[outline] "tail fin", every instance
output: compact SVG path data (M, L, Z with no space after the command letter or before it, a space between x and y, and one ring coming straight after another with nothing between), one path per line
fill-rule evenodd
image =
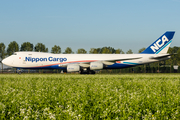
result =
M168 31L165 33L159 38L154 42L147 48L140 54L166 54L170 45L172 41L172 39L174 35L175 32L173 31Z

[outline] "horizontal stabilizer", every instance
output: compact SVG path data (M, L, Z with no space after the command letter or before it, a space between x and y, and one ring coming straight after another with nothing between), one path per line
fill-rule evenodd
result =
M151 57L149 58L151 59L160 59L165 58L176 54L165 54L167 55L159 56L153 57L155 56Z

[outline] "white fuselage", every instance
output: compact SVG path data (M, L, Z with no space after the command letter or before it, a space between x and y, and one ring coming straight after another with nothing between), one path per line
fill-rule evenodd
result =
M130 67L143 64L155 62L162 60L168 59L170 57L169 56L162 59L151 59L153 58L168 55L166 54L54 54L50 53L34 52L15 52L15 54L10 56L3 60L3 64L13 67L20 68L52 68L59 69L66 68L68 64L77 64L81 66L82 67L87 68L89 67L91 62L101 62L107 66L104 68L117 68Z
M16 52L12 55L6 58L2 61L3 63L4 64L12 67L30 69L60 69L67 70L67 72L74 72L79 71L83 74L84 72L89 74L95 74L94 70L105 69L117 69L136 66L136 65L140 65L148 63L157 62L157 61L166 60L170 58L170 56L167 52L170 45L175 32L173 31L167 31L160 37L142 52L139 54L54 54L50 53L34 52Z

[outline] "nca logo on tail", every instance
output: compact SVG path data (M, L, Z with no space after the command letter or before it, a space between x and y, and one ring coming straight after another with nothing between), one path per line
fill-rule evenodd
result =
M162 37L162 41L161 39L157 40L154 44L154 46L149 47L154 51L152 52L157 52L155 51L160 49L158 48L160 48L164 45L166 41L168 42L169 41L167 37L165 35Z

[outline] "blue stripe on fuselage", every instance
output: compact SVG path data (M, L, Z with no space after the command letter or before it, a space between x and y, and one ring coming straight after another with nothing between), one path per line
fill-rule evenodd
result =
M112 65L109 65L105 68L110 69L119 69L123 68L132 67L137 65L141 65L136 63L131 64L133 63L130 64L130 62L125 62L128 64L124 64L124 62L122 63L116 63Z
M46 66L42 67L44 66L36 67L24 67L26 68L22 67L22 69L66 69L66 67L60 67L57 65L52 65L50 66ZM18 66L18 68L19 68L19 67Z
M128 62L124 62L122 63L114 63L113 65L109 65L105 68L110 69L119 69L123 68L132 67L137 65L141 65L137 63ZM59 67L59 65L50 65L52 66L47 66L33 67L25 67L27 68L21 67L24 69L66 69L66 67Z

